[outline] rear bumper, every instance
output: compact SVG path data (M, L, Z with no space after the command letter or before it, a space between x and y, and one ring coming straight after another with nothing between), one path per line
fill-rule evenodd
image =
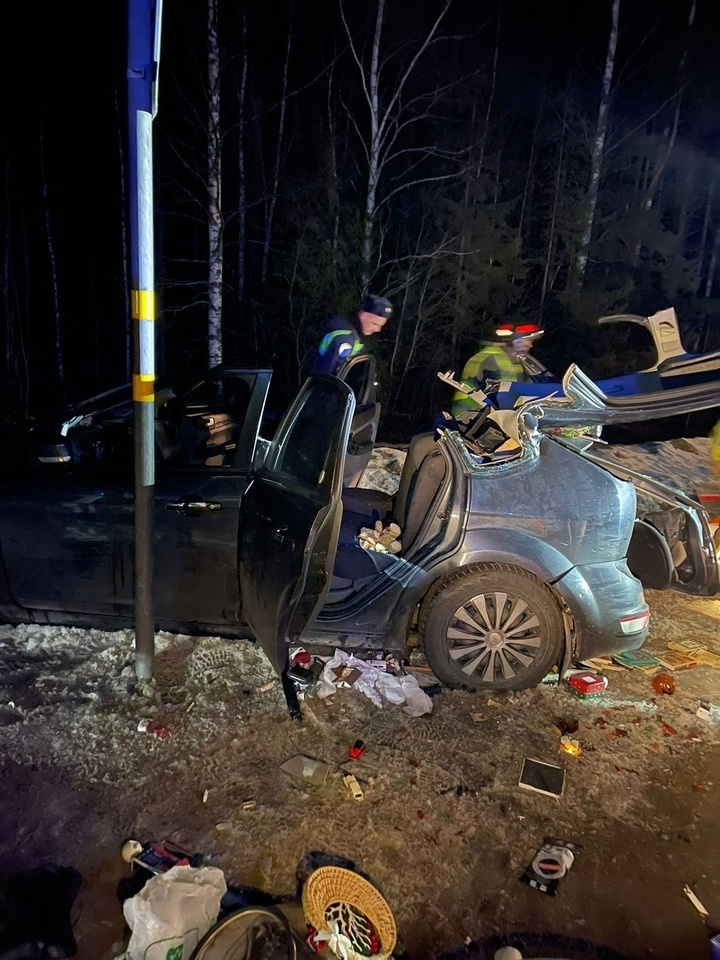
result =
M554 584L554 588L562 596L574 617L576 636L576 648L572 659L581 659L637 649L643 645L648 633L647 627L629 634L624 633L621 624L621 618L641 616L649 611L640 581L632 575L625 560L576 566Z

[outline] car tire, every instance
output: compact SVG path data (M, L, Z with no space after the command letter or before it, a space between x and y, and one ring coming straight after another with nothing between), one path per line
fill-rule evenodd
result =
M561 608L549 588L528 571L505 564L484 564L461 569L434 586L421 607L418 624L420 638L429 664L436 676L450 687L471 690L519 690L536 686L560 658L564 643L564 632Z

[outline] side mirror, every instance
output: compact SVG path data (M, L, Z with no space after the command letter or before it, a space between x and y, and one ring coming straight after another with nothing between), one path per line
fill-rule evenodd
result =
M31 450L32 459L43 464L55 464L70 463L72 460L71 448L65 443L57 443L55 444L44 444L36 447Z

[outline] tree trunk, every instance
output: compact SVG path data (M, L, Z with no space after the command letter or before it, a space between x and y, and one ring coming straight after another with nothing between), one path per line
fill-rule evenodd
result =
M603 77L599 110L592 150L590 176L586 204L586 209L575 267L574 286L577 292L583 287L595 217L608 123L619 28L619 20L620 0L612 0L612 16Z
M705 298L711 298L718 264L718 257L720 254L720 228L715 233L712 252L708 272L705 289Z
M242 38L243 48L240 87L238 97L238 242L236 295L239 312L241 312L245 294L245 258L246 236L246 216L247 196L246 192L245 117L248 64L247 35L247 23L246 10L243 5L242 16ZM254 346L257 350L257 339Z
M276 149L272 175L272 179L270 197L266 207L265 232L261 272L261 279L264 286L267 282L269 269L269 261L272 239L273 223L277 201L285 123L287 100L288 70L292 43L292 19L293 9L291 4L289 16L288 35L283 71L283 81Z
M532 197L534 186L535 161L538 136L544 111L544 100L541 104L534 129L528 165L528 171L524 186L519 219L518 230L518 234L522 243L524 222L528 203L528 199Z
M711 216L714 191L714 179L711 178L706 199L700 242L698 251L699 265L699 269L697 295L700 296L702 289L702 277L705 258L706 248Z
M541 290L540 303L541 309L545 304L546 300L551 288L549 281L551 265L553 258L555 243L555 232L560 194L563 177L563 163L567 126L568 99L566 95L564 106L562 125L562 132L555 179L552 212L550 222Z
M208 232L209 254L208 305L208 358L210 367L222 363L223 232L221 193L220 62L218 27L218 0L208 0L208 154Z
M362 292L366 293L369 287L372 269L371 264L376 215L376 200L380 165L379 106L379 53L384 14L385 0L378 0L378 5L373 40L369 81L370 125L370 140L368 156L368 175L362 239L362 265L361 282Z
M42 182L42 193L44 209L46 240L50 262L54 312L54 336L58 381L61 400L64 406L67 401L67 396L65 378L61 331L60 301L57 268L50 218L50 209L48 199L48 185L45 162L45 148L44 131L41 123L40 130L40 163Z

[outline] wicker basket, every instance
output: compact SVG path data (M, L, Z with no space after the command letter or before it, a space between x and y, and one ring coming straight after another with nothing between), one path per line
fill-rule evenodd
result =
M395 921L390 907L377 889L365 879L350 870L331 866L319 868L312 873L304 885L302 899L305 916L309 923L317 930L325 929L329 920L336 911L338 904L353 907L369 920L380 943L380 951L375 960L390 956L396 944L397 934ZM363 954L355 953L356 960L363 960Z

